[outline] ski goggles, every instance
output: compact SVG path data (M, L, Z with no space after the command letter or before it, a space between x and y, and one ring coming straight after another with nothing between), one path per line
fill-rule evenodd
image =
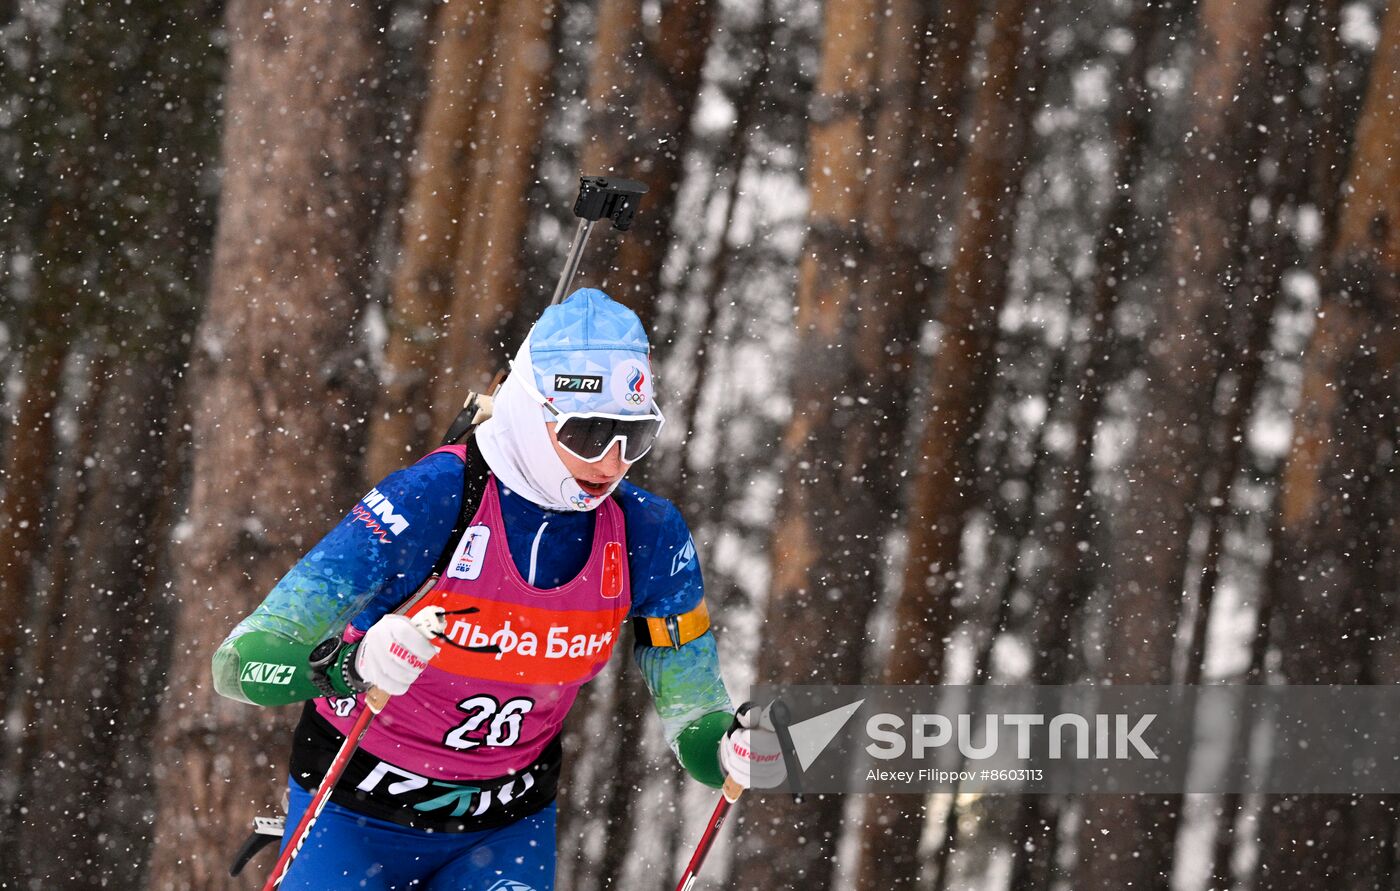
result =
M654 444L665 420L659 408L653 402L653 415L625 415L596 412L561 412L534 386L530 373L520 373L519 379L527 393L550 412L556 425L555 436L560 446L576 458L590 463L602 460L615 442L621 440L622 459L629 464L638 461L648 453ZM512 362L510 366L514 375L516 365Z

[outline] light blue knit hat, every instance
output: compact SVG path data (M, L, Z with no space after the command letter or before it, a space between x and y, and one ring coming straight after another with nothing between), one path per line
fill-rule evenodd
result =
M597 289L587 288L577 290L558 304L546 309L528 337L528 346L536 387L560 412L593 412L615 414L651 414L655 412L652 374L649 359L649 342L640 320L634 312Z

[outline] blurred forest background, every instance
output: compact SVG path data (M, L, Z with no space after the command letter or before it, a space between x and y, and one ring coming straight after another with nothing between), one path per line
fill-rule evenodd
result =
M942 0L180 0L10 0L0 4L0 715L0 888L257 888L272 858L264 854L238 882L224 872L253 815L276 807L295 710L261 711L215 697L208 672L212 649L297 558L379 477L431 448L470 387L485 382L547 300L566 250L577 174L615 171L651 186L633 232L595 234L580 276L637 309L652 330L669 438L633 475L683 508L697 535L731 690L754 681L1029 683L1400 683L1400 457L1400 3L1395 0ZM1400 816L1394 796L943 797L746 799L723 835L700 887L741 889L1400 888ZM560 833L560 889L669 888L715 799L672 765L631 660L620 655L571 717ZM609 730L644 719L646 736Z

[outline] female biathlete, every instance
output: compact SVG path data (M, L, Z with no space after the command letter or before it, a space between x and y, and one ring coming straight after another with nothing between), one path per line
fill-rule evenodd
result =
M227 697L267 707L306 700L291 753L288 826L296 825L372 686L394 696L367 733L281 886L285 889L372 888L448 891L552 891L555 860L555 798L561 763L560 728L581 686L602 670L628 617L636 629L635 657L656 706L667 741L691 777L715 787L728 775L742 785L776 786L783 778L781 759L750 757L752 750L778 751L770 730L738 726L720 674L695 547L685 522L673 504L622 480L630 465L648 453L664 420L654 398L647 337L637 316L596 289L583 289L544 312L523 343L485 421L467 445L442 448L380 482L278 583L258 609L237 625L213 658L215 687ZM447 627L431 641L409 618L427 607L444 609Z

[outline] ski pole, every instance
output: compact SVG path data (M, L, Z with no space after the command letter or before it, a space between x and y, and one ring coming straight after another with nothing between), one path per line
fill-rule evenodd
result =
M743 787L728 776L721 789L721 796L707 823L706 827L692 857L681 876L675 891L690 891L697 880L700 869L730 809L743 793Z
M678 882L675 891L690 891L697 880L699 872L730 809L743 793L744 787L727 776L721 790L721 796L706 825L705 829L693 855ZM778 735L781 753L788 773L788 783L793 792L795 801L801 803L801 768L794 749L789 729L790 717L786 704L780 700L775 700L761 712L753 726L770 728ZM739 726L737 714L734 726Z
M391 695L378 688L372 688L365 693L365 705L343 742L306 810L279 857L262 891L275 891L280 885L349 762L376 715L388 704ZM412 620L419 631L430 640L445 630L444 612L440 607L421 610Z

